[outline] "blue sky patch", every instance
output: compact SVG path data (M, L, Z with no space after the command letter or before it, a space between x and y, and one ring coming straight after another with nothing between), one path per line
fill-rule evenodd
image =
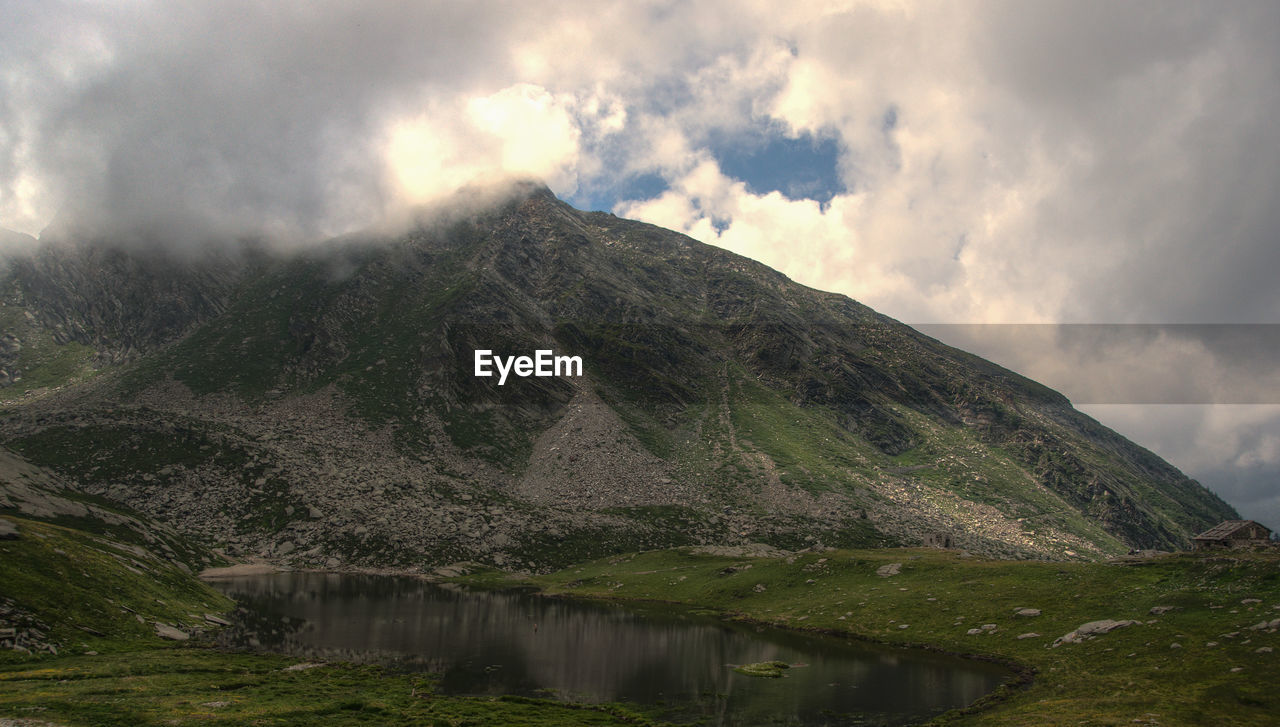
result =
M718 139L712 138L709 148L725 175L744 182L750 192L760 194L776 191L793 200L812 199L826 205L834 195L845 192L845 188L837 171L838 141L833 137L804 134L796 138L788 138L780 128L769 127Z
M576 192L565 200L578 209L593 211L611 211L618 202L625 200L644 200L656 198L670 187L660 174L647 173L624 178L609 186L580 187Z

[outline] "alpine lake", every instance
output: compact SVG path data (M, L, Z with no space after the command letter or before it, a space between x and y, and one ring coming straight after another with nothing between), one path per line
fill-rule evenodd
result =
M668 604L607 602L545 597L530 591L484 591L431 583L413 577L305 572L285 572L218 579L210 583L240 604L232 624L220 637L226 647L287 654L308 659L380 664L390 669L436 674L440 693L464 695L516 695L584 703L631 702L667 720L725 727L756 725L905 725L923 722L945 711L970 704L1012 677L1008 670L998 665L923 650L888 647L849 639L722 620L711 614ZM773 678L743 674L736 667L777 661Z

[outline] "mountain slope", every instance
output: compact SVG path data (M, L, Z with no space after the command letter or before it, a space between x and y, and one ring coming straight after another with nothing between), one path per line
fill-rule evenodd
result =
M1224 502L1156 457L1073 409L1064 397L1021 376L932 340L845 297L808 289L757 263L654 226L572 209L538 186L525 186L512 199L481 211L432 217L405 234L340 239L298 255L256 256L235 266L182 268L172 277L145 262L129 263L148 275L122 277L115 291L98 289L96 303L65 304L78 280L51 267L8 275L6 305L22 304L35 321L78 332L83 344L128 353L136 360L88 383L17 406L2 435L27 457L64 470L87 491L117 499L227 548L305 563L388 563L424 567L466 558L537 569L593 555L678 544L764 542L783 547L918 543L926 532L950 532L962 547L1005 556L1095 557L1135 547L1180 547L1196 530L1235 513ZM585 377L495 379L472 375L477 348L508 356L546 349L583 358ZM162 326L136 309L158 290L173 291Z

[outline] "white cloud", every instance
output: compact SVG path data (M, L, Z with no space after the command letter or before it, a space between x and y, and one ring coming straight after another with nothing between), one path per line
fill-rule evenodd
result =
M578 160L578 144L580 133L568 110L573 98L556 98L538 85L523 83L511 86L489 96L472 99L466 107L470 118L479 128L497 137L500 143L499 166L503 171L517 175L527 175L543 178L558 195L572 194L577 187L575 166Z

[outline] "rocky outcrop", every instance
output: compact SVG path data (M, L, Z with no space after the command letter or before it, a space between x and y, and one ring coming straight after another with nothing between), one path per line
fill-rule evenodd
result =
M59 344L73 341L95 348L105 363L117 363L131 360L190 332L193 328L223 312L248 263L241 253L228 250L178 257L159 244L141 246L57 240L11 257L0 280L0 293L9 304L28 310ZM6 348L0 344L0 365Z

